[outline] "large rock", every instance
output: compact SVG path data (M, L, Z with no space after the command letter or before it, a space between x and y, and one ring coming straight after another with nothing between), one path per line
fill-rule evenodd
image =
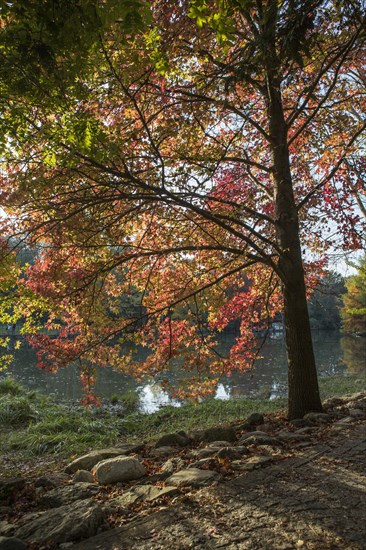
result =
M176 495L179 493L179 489L177 487L173 486L158 487L150 485L141 485L135 487L119 496L111 500L109 504L113 506L127 507L133 504L138 501L153 501L159 498L164 497L170 496L171 497Z
M206 442L224 441L231 442L236 441L236 435L235 430L231 427L223 427L219 426L210 428L204 430L202 434L202 440Z
M156 442L155 446L156 448L161 447L165 447L174 445L182 447L189 445L190 441L189 437L183 432L178 433L165 434Z
M25 481L22 477L13 478L5 479L0 481L0 501L6 500L13 497L17 493L23 489L25 485Z
M236 461L232 462L232 467L237 470L250 471L255 470L270 465L273 461L272 457L255 456L250 458L244 462L242 461Z
M218 479L220 477L216 472L208 470L203 470L196 468L191 468L189 469L182 470L175 473L167 479L167 483L174 486L189 486L198 487L209 483Z
M50 508L55 508L78 500L82 500L90 498L98 493L100 489L96 484L79 482L81 483L77 483L68 485L50 490L39 498L39 503Z
M92 472L98 482L103 485L132 480L137 479L145 475L146 472L144 466L136 458L123 456L121 457L111 458L100 462L94 467Z
M69 505L63 506L44 512L33 514L26 516L22 519L22 525L15 531L15 536L28 542L40 545L50 543L54 545L67 542L81 540L93 536L97 533L99 527L104 521L104 514L101 508L96 502L89 500L82 500Z
M252 414L248 416L246 420L241 424L237 426L238 431L239 430L249 430L260 425L264 424L264 417L262 414L258 413L252 413Z
M129 445L127 444L122 446L108 448L97 450L92 451L76 459L65 467L65 472L70 473L74 473L79 470L90 470L98 463L106 459L130 454L142 449L143 445Z

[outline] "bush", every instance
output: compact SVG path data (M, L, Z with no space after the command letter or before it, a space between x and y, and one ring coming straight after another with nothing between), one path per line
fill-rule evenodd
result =
M25 392L24 391L20 384L10 377L0 380L0 396L3 395L20 395Z

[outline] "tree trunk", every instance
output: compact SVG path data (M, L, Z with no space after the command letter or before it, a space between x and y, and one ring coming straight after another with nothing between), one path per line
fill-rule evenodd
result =
M287 142L287 128L284 116L281 93L281 82L276 71L279 65L276 55L275 48L269 48L268 54L267 77L267 104L273 165L274 201L275 199L277 240L281 250L278 266L283 286L286 344L288 364L288 382L289 402L288 411L289 419L300 418L310 411L318 412L322 411L307 305L306 291L299 233L299 220L293 190L289 152Z

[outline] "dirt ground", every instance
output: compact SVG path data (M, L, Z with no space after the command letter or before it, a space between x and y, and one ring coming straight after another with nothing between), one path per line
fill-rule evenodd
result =
M71 546L72 550L162 550L207 549L290 550L300 548L318 550L357 550L366 549L366 421L362 420L344 426L341 431L329 433L325 438L312 440L311 444L298 449L293 455L257 470L241 473L237 476L198 490L189 489L156 511L146 511L146 516L138 517L124 526L115 528Z

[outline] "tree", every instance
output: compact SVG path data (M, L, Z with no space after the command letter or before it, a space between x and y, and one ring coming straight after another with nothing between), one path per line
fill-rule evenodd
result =
M347 291L343 297L343 308L341 309L341 313L343 324L343 328L345 332L353 334L366 335L366 257L363 257L360 261L357 270L357 274L350 276L346 281L346 287Z
M342 295L345 291L344 277L336 272L329 272L320 280L319 284L314 289L308 303L309 308L310 322L313 329L330 330L339 330L341 326L340 307L342 299Z
M125 372L140 374L165 370L178 355L184 368L197 373L189 391L203 394L222 373L248 365L259 351L252 327L265 326L278 311L284 310L289 377L289 418L321 409L306 299L306 277L309 289L324 266L322 255L335 242L332 227L326 230L330 216L339 225L344 247L359 248L362 220L356 215L345 167L350 156L362 153L365 95L361 75L365 40L364 2L358 0L348 4L317 0L259 1L249 0L186 1L157 1L152 5L151 22L132 29L132 36L122 32L126 17L101 19L88 44L86 62L81 61L71 37L52 46L49 33L31 30L46 48L52 63L37 55L39 74L29 73L29 59L16 61L27 68L22 85L11 85L12 33L24 20L11 4L3 35L5 43L5 144L8 150L8 170L3 179L4 205L9 213L16 213L18 226L31 242L44 242L43 256L27 273L24 285L45 300L51 312L48 327L60 329L60 338L34 337L44 357L54 366L82 357L86 384L93 378L92 363L121 365ZM227 359L219 356L215 347L215 335L235 318L241 318L241 334ZM119 316L119 295L140 291L145 323L137 331L137 317ZM142 367L129 356L121 357L121 345L132 329L136 329L132 339L152 350ZM54 20L37 13L30 18L49 29ZM176 319L173 311L185 303L186 319ZM312 254L304 269L302 247ZM31 331L31 315L27 327Z

